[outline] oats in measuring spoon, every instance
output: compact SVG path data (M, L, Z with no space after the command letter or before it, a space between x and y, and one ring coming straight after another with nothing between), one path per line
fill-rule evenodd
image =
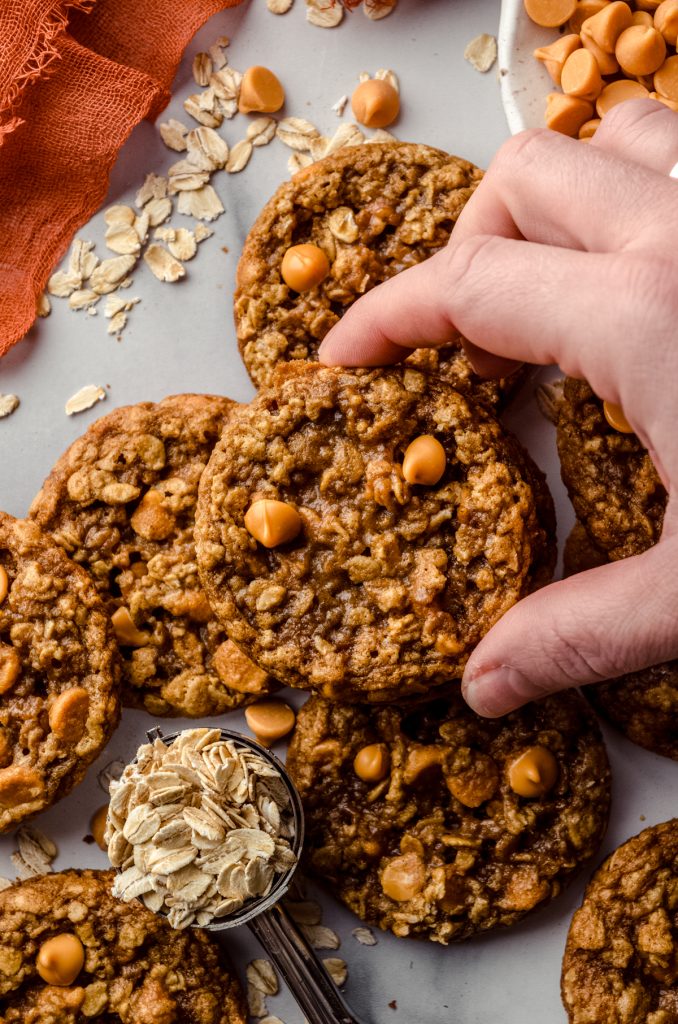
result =
M288 791L276 769L254 751L222 738L219 729L195 729L182 732L170 746L158 739L139 748L136 763L127 766L118 781L112 780L106 838L110 862L119 870L112 893L125 901L140 897L149 909L166 914L172 927L205 926L214 920L236 913L248 900L269 895L277 876L293 867L297 859L291 848L292 814Z

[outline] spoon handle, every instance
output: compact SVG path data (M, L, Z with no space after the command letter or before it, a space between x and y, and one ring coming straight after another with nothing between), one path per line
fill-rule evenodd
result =
M313 950L282 906L277 904L259 914L248 922L248 927L263 947L294 997L308 1022L312 1024L364 1024L347 1007L334 983Z

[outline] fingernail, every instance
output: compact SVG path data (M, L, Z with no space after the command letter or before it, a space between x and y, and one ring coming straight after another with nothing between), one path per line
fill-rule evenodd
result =
M510 666L499 666L485 670L471 670L470 677L465 674L462 683L462 693L469 706L478 714L484 717L493 718L506 714L532 699L530 681L518 670Z

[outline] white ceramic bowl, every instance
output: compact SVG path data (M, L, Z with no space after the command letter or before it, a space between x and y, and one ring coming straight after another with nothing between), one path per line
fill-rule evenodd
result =
M541 28L532 22L524 11L523 0L502 0L501 16L498 40L498 53L502 100L510 130L514 134L527 128L543 127L546 97L555 87L543 65L533 58L534 48L554 42L559 36L558 30Z

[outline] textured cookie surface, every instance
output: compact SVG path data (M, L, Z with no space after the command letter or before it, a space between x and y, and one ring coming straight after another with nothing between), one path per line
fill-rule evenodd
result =
M549 578L553 564L553 513L541 475L515 440L484 410L448 386L414 370L346 370L313 366L288 367L273 387L233 413L203 477L196 524L196 540L201 574L212 606L232 637L255 662L289 685L315 689L338 699L386 700L418 694L460 675L470 651L493 623L524 594ZM246 530L243 519L253 499L280 499L298 510L303 526L297 539L274 549L262 548ZM411 441L423 434L434 434L446 450L447 467L435 486L408 485L402 474L403 453Z
M136 902L128 904L113 898L110 892L114 872L71 870L18 883L0 893L0 1019L6 1024L82 1024L91 1020L125 1024L244 1024L246 1017L240 987L220 947L204 932L196 930L175 931L160 917ZM36 970L36 958L42 943L63 932L77 935L85 949L85 965L71 986L61 987L46 984Z
M568 378L565 382L562 401L559 406L557 437L562 476L578 517L596 546L615 560L639 553L656 543L660 537L666 501L666 493L648 453L634 434L619 433L608 424L603 413L603 405L586 382Z
M633 742L656 753L678 760L678 661L670 661L605 682L586 686L582 691L599 713L603 715ZM608 560L593 545L581 524L576 524L566 542L564 560L564 571L567 576L603 564Z
M422 936L444 944L491 928L513 924L527 912L556 896L572 872L596 850L607 823L611 780L604 746L592 712L575 692L559 694L495 720L476 717L456 689L451 698L411 709L334 704L314 696L300 711L287 762L304 802L307 831L305 848L310 868L331 883L332 889L360 918L402 936ZM518 757L536 744L548 748L558 764L558 780L543 797L523 798L510 789L508 767ZM365 782L355 773L354 758L363 747L381 743L388 753L388 774L381 782ZM395 900L383 890L384 879L395 871L416 882L410 899Z
M596 873L587 888L581 908L574 914L568 935L561 980L563 999L571 1024L671 1024L678 1020L678 920L675 913L678 903L678 819L647 829L618 848Z
M473 164L430 147L407 143L376 143L359 147L347 147L319 161L281 186L265 207L248 236L238 267L235 315L239 346L251 378L260 387L270 383L273 370L280 361L315 360L320 342L347 309L362 294L401 271L419 263L446 245L459 215L483 175ZM472 389L488 403L497 404L523 379L520 373L505 381L484 381L475 376L458 343L440 350L420 349L410 360L438 374L462 390ZM317 288L301 294L291 290L280 277L283 257L290 246L308 242L318 245L330 260L330 274Z
M104 747L117 724L120 711L120 665L111 622L89 576L65 556L61 549L32 522L17 520L0 511L0 832L8 829L28 816L39 812L70 791Z
M89 569L111 613L129 616L130 622L117 628L124 664L124 702L158 715L178 714L195 717L226 712L269 690L272 682L229 641L215 619L199 581L193 537L194 516L199 480L213 447L234 405L229 399L202 395L177 395L159 402L121 408L95 422L61 457L32 504L31 515L75 561Z

